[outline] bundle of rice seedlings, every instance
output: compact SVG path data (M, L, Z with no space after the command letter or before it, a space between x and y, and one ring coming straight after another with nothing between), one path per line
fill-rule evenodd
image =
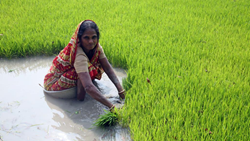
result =
M118 116L115 112L111 112L106 110L103 110L106 112L102 115L100 115L100 117L96 120L94 124L95 126L106 127L112 126L116 125L116 124L118 121Z

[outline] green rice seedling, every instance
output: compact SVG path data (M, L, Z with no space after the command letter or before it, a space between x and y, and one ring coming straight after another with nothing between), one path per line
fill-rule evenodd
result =
M100 116L97 120L96 120L94 124L95 126L104 127L108 127L116 125L118 121L118 115L115 113L105 110L104 109L105 113L101 115Z

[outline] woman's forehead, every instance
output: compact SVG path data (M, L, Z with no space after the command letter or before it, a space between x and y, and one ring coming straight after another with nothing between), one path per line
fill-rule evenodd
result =
M92 36L97 35L96 31L94 30L96 29L89 28L85 30L83 34L83 36Z

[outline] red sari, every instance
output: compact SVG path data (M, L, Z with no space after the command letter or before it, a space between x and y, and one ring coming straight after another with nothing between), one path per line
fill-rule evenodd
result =
M68 89L76 86L76 81L78 78L78 76L74 67L74 63L76 55L77 47L79 43L79 41L78 37L77 37L80 26L83 23L81 22L78 26L71 39L71 40L65 48L60 52L58 56L55 57L47 75L45 77L44 82L44 86L45 90L52 91L58 91ZM99 56L101 52L101 50L98 44L98 42L95 48L95 52L93 56L89 62L88 63L88 68L90 76L92 80L96 78L97 79L101 79L102 73L104 72L100 64L99 60Z

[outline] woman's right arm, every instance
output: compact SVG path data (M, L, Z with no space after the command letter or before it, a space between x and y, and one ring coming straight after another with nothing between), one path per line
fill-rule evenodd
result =
M82 73L78 73L78 76L86 92L87 93L93 98L101 103L106 106L110 108L112 108L113 104L105 98L95 86L92 82L92 81L88 72L80 72Z

